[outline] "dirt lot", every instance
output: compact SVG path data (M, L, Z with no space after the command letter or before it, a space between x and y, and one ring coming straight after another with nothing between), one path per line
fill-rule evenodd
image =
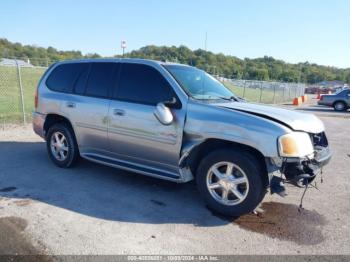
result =
M305 210L298 212L298 205L303 190L288 186L288 195L285 199L275 195L267 195L262 205L263 215L259 216L251 214L234 221L212 214L203 204L193 183L179 185L126 172L83 161L76 168L67 170L57 168L49 161L43 141L32 133L31 126L23 127L7 128L0 133L0 254L33 254L37 253L60 254L346 254L350 254L350 167L350 112L336 115L333 111L307 107L302 110L317 113L325 123L331 146L334 155L331 164L324 169L324 184L317 183L319 190L311 189L307 192L304 204Z

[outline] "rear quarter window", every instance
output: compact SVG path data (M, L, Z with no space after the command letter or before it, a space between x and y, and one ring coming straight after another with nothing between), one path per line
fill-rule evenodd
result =
M55 67L49 76L46 82L46 86L50 89L54 91L61 92L72 92L75 82L78 78L81 73L81 72L85 70L87 65L84 63L71 63L67 64L62 64Z

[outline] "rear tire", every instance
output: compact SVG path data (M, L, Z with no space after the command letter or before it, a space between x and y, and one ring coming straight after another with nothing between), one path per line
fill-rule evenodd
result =
M335 111L345 111L347 110L347 106L346 103L345 103L341 101L337 101L339 102L335 102L333 106Z
M50 159L59 167L64 168L68 168L73 166L77 161L79 157L79 151L77 143L72 128L68 125L64 123L58 123L49 128L46 139L47 149Z
M239 152L235 150L224 149L212 152L202 159L197 170L196 179L198 189L210 209L224 215L234 217L238 217L252 211L260 204L264 197L266 192L266 187L263 178L265 174L259 162L254 155L247 152Z

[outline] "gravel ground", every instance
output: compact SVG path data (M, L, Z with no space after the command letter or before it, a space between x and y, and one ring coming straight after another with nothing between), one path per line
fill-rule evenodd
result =
M310 189L306 194L303 211L298 213L298 205L303 190L293 187L287 187L288 195L285 199L275 195L267 195L261 207L265 212L258 216L252 214L244 216L234 221L211 213L205 206L199 196L194 183L176 184L142 176L84 161L72 169L60 169L53 165L48 158L44 142L33 133L30 126L6 128L0 132L0 254L31 254L35 253L58 254L346 254L350 255L350 174L349 170L350 156L350 112L338 114L313 110L324 121L334 156L331 162L324 170L324 184L317 180L318 190Z

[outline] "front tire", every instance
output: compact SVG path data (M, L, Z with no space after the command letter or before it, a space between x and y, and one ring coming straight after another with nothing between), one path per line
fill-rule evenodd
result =
M212 152L203 158L197 170L196 179L198 189L210 209L227 216L236 217L246 214L254 210L261 202L266 192L266 188L263 177L265 175L260 164L254 155L246 152L240 152L233 150L224 149Z
M77 161L79 157L79 151L77 143L75 138L74 133L70 126L64 123L58 123L49 128L46 139L47 149L50 159L59 167L64 168L68 168L74 165Z

